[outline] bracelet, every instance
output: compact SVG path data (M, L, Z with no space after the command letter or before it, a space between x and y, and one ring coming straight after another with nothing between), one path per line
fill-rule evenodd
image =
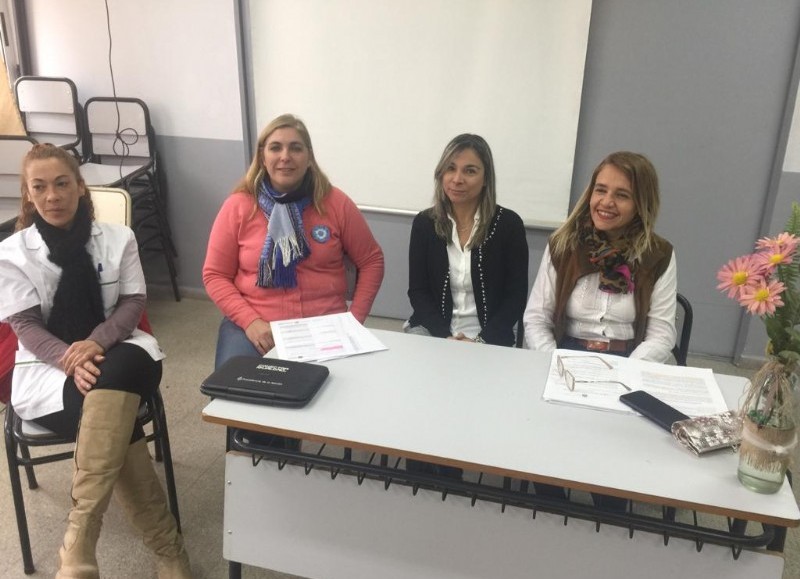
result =
M476 343L478 343L485 344L486 343L484 339L479 335L478 335L472 340Z

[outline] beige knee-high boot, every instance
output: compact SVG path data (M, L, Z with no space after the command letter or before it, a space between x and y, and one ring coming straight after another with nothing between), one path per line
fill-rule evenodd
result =
M191 579L191 573L188 557L174 518L168 507L165 495L154 468L145 440L143 439L131 444L115 487L115 496L119 504L124 508L129 520L142 535L145 545L152 550L157 557L158 579Z
M91 579L98 578L99 574L95 552L103 517L108 505L116 481L128 451L141 397L126 392L111 390L92 390L85 397L76 445L74 462L75 468L71 493L73 505L68 517L68 526L59 552L60 566L56 578L76 578Z

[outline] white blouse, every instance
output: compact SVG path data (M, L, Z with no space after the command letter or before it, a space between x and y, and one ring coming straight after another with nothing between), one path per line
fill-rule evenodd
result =
M580 277L566 305L566 335L581 339L604 339L627 340L634 338L635 305L633 294L617 294L602 292L599 288L599 272ZM675 344L677 335L675 326L676 312L677 277L675 255L673 251L668 268L656 282L651 299L644 341L635 348L629 357L658 362L667 362L671 357L671 351ZM551 261L549 247L547 245L523 316L526 346L534 350L551 351L556 348L553 319L555 307L556 272Z
M451 242L447 246L449 266L449 275L453 307L451 322L451 336L462 332L468 339L473 339L481 332L471 275L471 249L462 249L458 234L456 222L452 217L448 216L452 225ZM471 232L465 247L469 247L478 226L480 215L476 212Z

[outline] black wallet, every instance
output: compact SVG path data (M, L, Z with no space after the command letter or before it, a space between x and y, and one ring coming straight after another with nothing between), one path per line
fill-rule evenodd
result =
M224 399L259 404L292 407L302 407L309 403L328 377L329 371L327 367L315 364L249 356L237 356L232 358L211 374L202 384L200 388L201 392L207 395Z
M641 390L637 390L619 396L620 401L632 408L664 429L671 432L672 424L678 421L688 419L689 417L666 403L646 392Z

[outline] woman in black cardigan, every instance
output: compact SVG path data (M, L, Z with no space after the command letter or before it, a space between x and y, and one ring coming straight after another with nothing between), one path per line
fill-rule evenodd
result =
M528 248L523 224L517 213L496 204L495 175L491 151L485 140L477 135L463 134L454 138L445 149L435 171L434 206L418 214L413 221L409 251L409 297L413 310L406 332L467 341L513 346L515 342L515 327L524 310L528 291Z

